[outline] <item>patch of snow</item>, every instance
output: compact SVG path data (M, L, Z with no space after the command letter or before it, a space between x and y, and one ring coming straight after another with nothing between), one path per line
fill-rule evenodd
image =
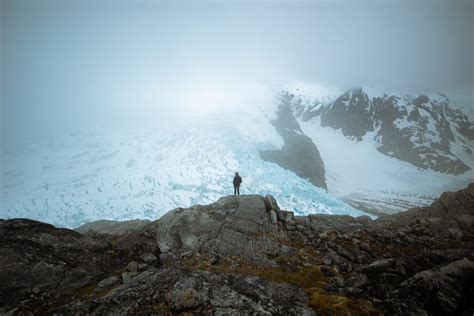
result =
M449 103L449 98L445 95L441 93L428 93L426 94L430 100L431 101L437 103L445 103L443 102Z
M316 83L298 81L289 84L283 87L283 90L287 91L294 94L296 96L301 97L305 101L312 101L317 100L323 102L335 99L343 92L339 89L332 86L327 86Z
M407 120L407 117L402 117L404 118L399 118L394 121L393 122L394 126L395 126L400 130L402 130L406 128L410 128L415 126L415 124L414 123Z

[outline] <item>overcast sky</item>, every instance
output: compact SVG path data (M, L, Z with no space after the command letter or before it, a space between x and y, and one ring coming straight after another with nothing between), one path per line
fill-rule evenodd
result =
M30 135L56 127L84 126L92 122L104 122L146 118L162 119L177 109L184 110L180 105L195 99L225 107L225 99L237 98L248 89L258 94L263 86L275 87L296 81L315 82L344 89L352 86L373 85L392 91L441 91L463 95L459 99L472 108L474 37L474 1L375 1L279 2L265 1L227 2L75 1L43 1L1 0L1 78L2 130L4 139Z

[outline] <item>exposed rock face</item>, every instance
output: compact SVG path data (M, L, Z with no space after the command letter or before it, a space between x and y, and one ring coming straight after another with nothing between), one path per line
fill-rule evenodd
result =
M151 268L159 264L159 251L156 245L156 232L153 228L152 245L148 244L147 229L135 232L123 238L112 238L92 232L85 235L66 229L58 229L51 225L25 219L0 220L0 263L2 267L0 274L0 315L12 309L18 312L23 310L41 313L55 311L59 302L72 300L80 291L88 288L118 271L132 261L143 266L141 268ZM149 255L156 257L151 261Z
M371 96L361 88L355 88L347 91L333 101L323 103L316 100L311 103L304 103L301 98L287 92L294 113L306 121L319 117L321 126L336 129L340 129L345 136L359 141L370 132L375 133L374 139L379 143L378 150L384 154L410 163L418 167L453 174L461 174L470 169L451 148L451 143L457 143L468 154L472 154L472 141L474 141L474 126L461 111L450 106L448 97L440 95L436 98L431 98L425 95L414 97L403 95L395 95Z
M126 234L139 229L140 229L151 222L148 220L141 220L137 219L135 220L123 221L101 220L93 222L87 223L75 229L75 231L82 233L86 233L89 231L94 231L99 233L114 234Z
M114 263L107 256L106 250L110 249L110 244L103 239L91 237L85 237L76 232L65 229L57 229L50 225L29 220L21 219L21 220L0 221L0 262L2 269L0 276L0 306L11 306L40 293L48 293L48 297L63 292L71 294L98 278L101 273L106 272L114 267Z
M446 193L429 207L413 209L401 214L384 217L374 221L367 217L334 216L326 215L295 216L292 212L281 210L273 197L253 195L224 197L212 204L172 210L164 217L128 234L120 235L101 234L91 231L83 234L24 219L0 221L0 257L1 313L118 314L161 314L178 313L221 314L244 313L297 315L328 314L393 314L397 315L460 314L471 315L474 311L474 183L464 190Z
M264 198L257 195L243 195L241 196L229 196L220 199L216 202L207 206L197 206L186 209L178 209L168 213L158 221L157 226L158 245L162 252L171 252L178 254L189 252L215 252L223 255L232 254L241 256L254 255L256 251L252 248L253 235L269 232L271 228L265 206Z
M467 300L472 300L473 293L468 293L468 291L472 291L474 282L474 262L467 259L462 259L440 267L422 271L401 283L401 292L394 295L400 296L397 299L403 298L406 304L412 304L410 307L414 310L422 312L427 311L431 314L455 314L459 311L459 307L463 305L470 304ZM422 302L421 306L418 304Z
M298 123L292 114L290 106L291 100L287 94L282 94L277 112L277 119L270 121L275 127L277 131L283 138L284 144L280 150L269 150L260 152L260 157L265 160L276 163L284 168L292 171L301 178L308 179L314 185L321 188L327 189L324 165L318 149L311 139L303 133Z
M70 304L64 307L66 314L82 313L93 310L93 314L152 314L181 313L191 311L195 314L215 314L220 315L243 314L253 314L270 315L274 314L289 315L315 315L314 311L307 306L307 297L304 291L296 286L288 284L275 284L256 277L227 274L217 274L199 271L193 272L180 269L167 268L149 270L142 273L125 286L121 287L103 299L100 303L94 302L88 302L81 304Z

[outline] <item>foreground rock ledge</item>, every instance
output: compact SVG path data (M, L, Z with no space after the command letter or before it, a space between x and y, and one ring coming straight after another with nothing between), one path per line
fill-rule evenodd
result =
M173 210L154 222L97 222L78 229L81 233L25 219L0 220L0 314L108 314L112 313L141 314L174 314L187 313L227 315L256 313L262 314L309 315L315 314L362 315L393 314L402 315L473 314L474 307L474 183L464 190L445 193L429 207L419 208L373 221L367 217L313 215L301 217L280 209L274 197L253 195L223 197L213 204Z

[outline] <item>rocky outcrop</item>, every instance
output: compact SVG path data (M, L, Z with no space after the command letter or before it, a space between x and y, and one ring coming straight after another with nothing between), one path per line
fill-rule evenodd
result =
M283 168L293 171L297 175L302 178L307 179L314 185L321 188L327 189L324 165L318 149L311 139L303 133L298 123L294 117L289 106L291 101L287 94L281 94L280 101L277 112L277 118L271 121L272 124L283 139L284 144L280 150L272 150L260 151L260 157L265 160L276 163Z
M176 314L183 313L206 314L274 314L297 315L328 314L392 314L396 315L471 314L474 310L474 221L474 183L464 190L447 193L429 207L413 209L405 213L372 220L366 217L319 215L297 216L280 208L272 196L249 195L224 197L212 204L172 210L160 219L128 234L102 234L92 231L83 234L24 219L0 221L0 257L1 313L72 314Z
M414 208L409 210L386 217L382 217L379 221L385 225L413 230L427 231L438 236L447 236L445 235L460 236L467 230L468 231L474 226L474 184L470 184L468 187L457 192L446 192L442 194L440 198L433 202L430 206Z
M453 174L461 174L471 169L457 153L451 150L451 143L457 143L467 154L471 154L474 137L474 126L467 116L459 110L452 107L449 100L446 96L429 97L425 94L414 97L406 95L383 95L371 96L363 88L354 88L347 91L331 102L303 102L302 98L290 93L286 93L290 101L290 105L294 113L304 121L319 117L321 126L341 130L346 137L360 141L369 133L373 133L373 139L379 144L378 151L388 156L408 162L418 167Z
M471 305L474 286L474 262L464 258L464 259L453 262L438 268L429 269L418 273L401 283L401 290L397 293L393 293L394 297L391 301L403 301L412 308L413 314L417 312L422 313L427 312L431 314L447 315L458 313L461 308Z
M113 286L110 276L122 279L121 270L134 263L141 269L148 269L158 265L159 250L156 246L156 233L153 228L152 245L148 243L147 230L134 232L122 238L101 235L93 232L84 235L68 229L58 229L51 225L26 219L14 219L0 222L0 263L2 267L0 274L0 314L8 312L34 311L36 313L48 313L62 307L65 301L70 301L82 291L96 286L99 282L108 279L109 285L102 283L101 287Z
M220 255L237 255L249 260L265 260L259 257L261 253L255 248L266 246L259 243L255 236L259 234L263 235L270 232L272 227L267 214L264 198L257 195L243 195L241 196L229 196L220 199L216 202L207 206L195 206L188 209L179 209L169 212L157 222L157 242L161 251L177 254L202 252L211 253L216 253ZM266 241L262 240L269 247L273 247Z
M101 220L87 223L75 229L75 231L82 233L86 233L90 231L94 231L99 233L112 234L125 234L130 233L136 230L140 229L150 223L150 220L146 220L134 219L136 220L121 221L105 220Z
M296 286L288 284L275 284L257 277L226 274L218 274L202 271L193 271L171 268L147 270L127 284L119 287L99 301L89 301L80 304L74 303L64 306L63 311L67 314L81 314L92 310L95 315L114 314L136 314L145 315L156 314L160 315L169 314L178 314L192 311L193 314L215 314L220 315L245 314L253 314L270 315L274 314L287 315L315 315L314 311L307 306L308 299L304 291Z

